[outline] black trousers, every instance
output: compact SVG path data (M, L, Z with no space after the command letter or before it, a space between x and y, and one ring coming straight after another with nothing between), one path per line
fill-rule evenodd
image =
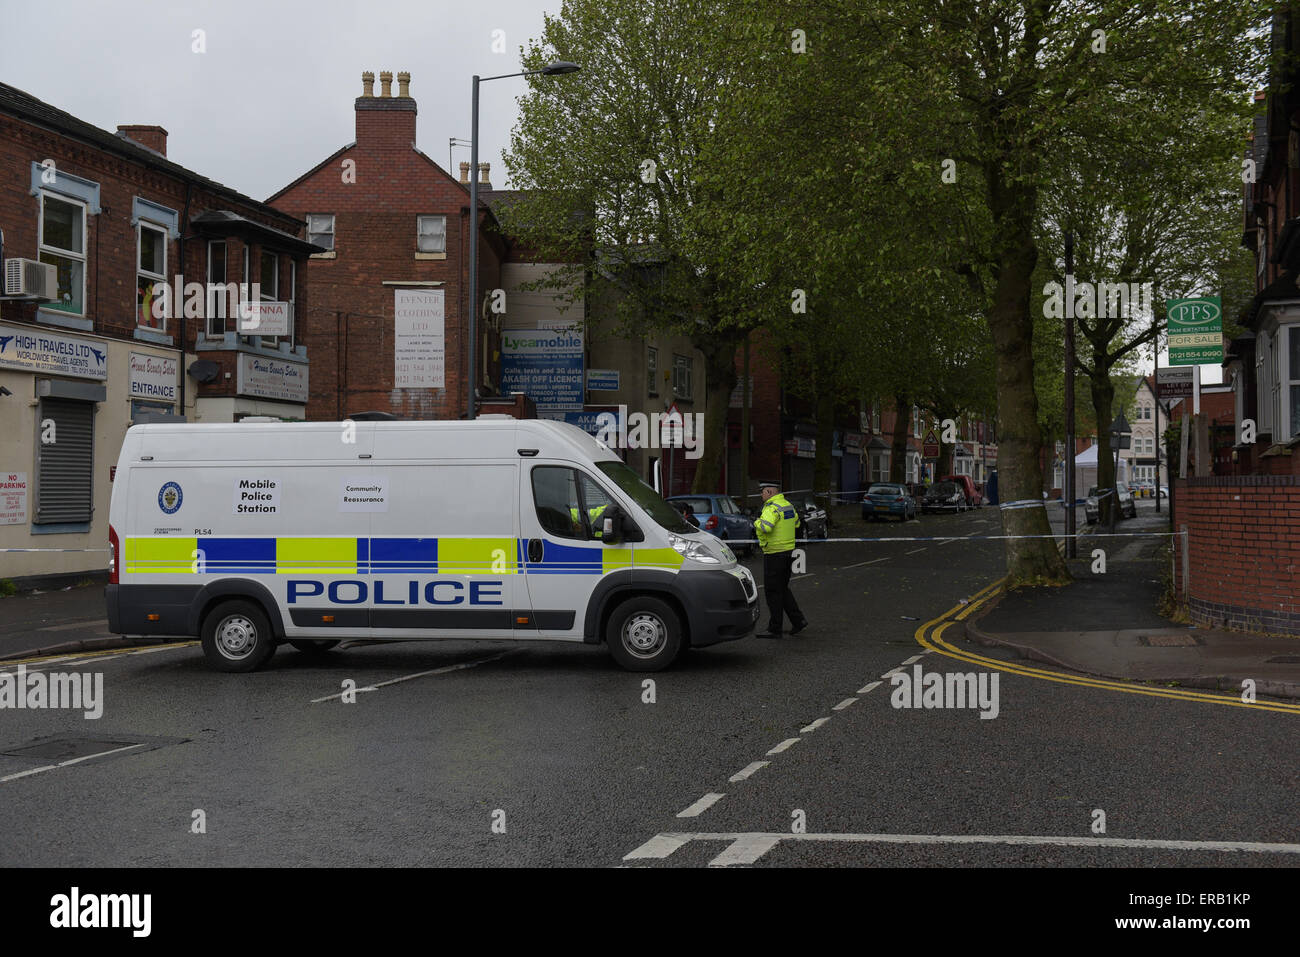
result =
M790 582L793 559L793 550L764 555L764 589L769 612L769 632L777 633L783 630L784 617L788 616L793 626L800 626L805 620L790 589Z

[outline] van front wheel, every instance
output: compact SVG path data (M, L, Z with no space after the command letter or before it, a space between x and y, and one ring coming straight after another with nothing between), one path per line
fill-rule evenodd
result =
M607 642L611 655L626 670L638 672L658 671L668 667L678 656L683 646L681 621L672 607L662 600L648 596L630 599L618 606L610 618L607 630Z
M221 603L210 611L204 622L202 632L202 646L209 663L219 671L240 673L250 672L262 666L274 652L275 642L267 616L257 604L246 600L233 600Z

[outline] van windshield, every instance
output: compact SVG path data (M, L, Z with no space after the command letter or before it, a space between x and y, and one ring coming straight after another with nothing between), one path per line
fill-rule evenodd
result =
M697 532L697 528L688 523L681 514L648 485L629 467L625 463L613 461L596 462L597 467L608 477L658 524L668 531L683 534Z

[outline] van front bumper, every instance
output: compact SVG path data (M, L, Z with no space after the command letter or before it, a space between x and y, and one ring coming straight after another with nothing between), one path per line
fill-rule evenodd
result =
M676 583L682 605L687 617L691 646L702 647L745 637L754 631L759 615L757 587L746 569L742 578L729 571L715 570L700 570L678 575Z

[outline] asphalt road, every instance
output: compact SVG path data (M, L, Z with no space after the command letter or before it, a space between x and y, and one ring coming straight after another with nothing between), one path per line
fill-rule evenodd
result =
M813 627L796 638L738 641L693 652L673 670L649 676L621 672L601 647L499 642L408 643L348 648L318 661L283 647L263 672L233 676L210 671L196 645L156 647L30 664L50 671L103 673L104 716L54 710L0 710L0 819L7 825L0 866L242 865L701 866L711 862L776 866L1146 865L1295 866L1297 854L1247 849L1245 842L1295 842L1294 715L1099 690L1006 673L999 675L996 718L970 708L894 708L887 671L920 664L925 672L992 672L922 649L917 628L974 596L1002 575L1002 543L977 538L1002 532L995 509L899 524L847 524L834 533L888 537L960 535L972 541L816 543L807 549L808 572L793 584ZM351 705L337 698L346 679L365 689ZM51 740L65 742L45 753L12 753ZM1098 810L1105 813L1105 833L1094 832ZM206 833L192 833L198 811Z

